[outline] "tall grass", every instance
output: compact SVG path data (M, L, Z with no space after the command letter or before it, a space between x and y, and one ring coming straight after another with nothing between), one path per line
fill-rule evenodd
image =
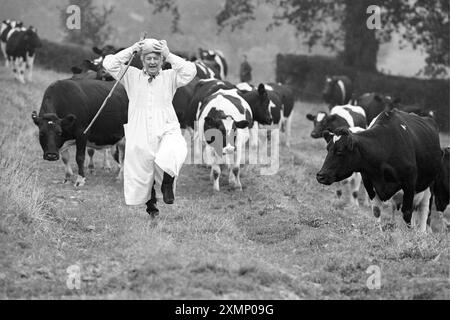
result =
M26 153L18 146L24 143L23 138L19 135L12 136L6 133L12 129L5 127L0 138L0 209L1 207L0 223L11 227L17 224L24 224L31 227L36 231L44 231L48 229L48 220L45 209L46 205L43 188L39 186L37 171L33 169L33 165L25 160Z

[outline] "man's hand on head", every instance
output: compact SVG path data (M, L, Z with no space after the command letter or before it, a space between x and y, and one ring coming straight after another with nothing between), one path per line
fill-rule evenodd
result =
M144 44L144 42L142 41L138 41L140 42L137 42L133 45L132 46L133 52L137 52L135 53L140 54L142 51Z
M155 44L154 47L155 52L159 52L165 58L167 58L170 53L170 51L167 45L167 41L165 40L160 40L159 43Z

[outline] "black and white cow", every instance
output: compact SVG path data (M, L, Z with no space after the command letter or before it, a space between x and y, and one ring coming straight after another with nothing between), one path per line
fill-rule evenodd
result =
M213 182L213 190L220 191L219 183L221 172L220 164L227 163L229 170L229 184L238 190L242 190L242 185L240 181L240 168L245 152L245 145L250 137L249 129L253 124L253 118L252 111L248 103L241 96L237 94L237 90L221 90L205 98L198 110L196 119L198 124L198 134L204 147L204 160L207 165L211 166L211 173L210 177Z
M285 134L285 145L290 148L291 132L294 102L294 94L290 87L277 83L269 83L264 85L269 97L270 102L268 107L272 117L272 124L278 126L278 129ZM242 92L250 92L256 90L258 88L246 82L241 82L235 86Z
M216 73L216 78L221 80L225 80L227 76L228 72L228 66L224 55L221 51L217 50L206 50L199 47L199 57L201 61L202 61Z
M23 28L23 24L21 21L9 20L9 19L3 21L0 27L0 43L1 51L5 60L5 66L9 68L9 62L7 58L6 49L7 42L14 30L22 30Z
M327 76L325 81L325 85L322 94L325 102L329 104L329 111L333 107L337 105L344 105L349 104L353 94L353 87L352 82L349 77L345 76Z
M94 149L87 146L87 152L89 156L89 163L88 167L91 173L93 172L94 168L94 162L93 158L96 150L99 151L103 151L103 168L108 171L112 168L110 161L111 156L116 160L119 165L121 169L117 178L122 180L123 176L123 171L122 167L124 155L123 149L124 149L125 137L122 142L122 140L116 145L111 148L109 146L96 148ZM94 80L109 81L114 80L109 74L105 72L101 65L97 64L93 61L85 60L80 64L71 68L72 74L71 80L78 80L89 79ZM110 152L113 151L113 154Z
M294 111L293 109L295 101L294 98L294 93L289 86L277 83L271 83L264 85L271 98L272 103L270 109L272 116L274 124L278 125L281 132L285 133L285 143L287 147L290 147L291 134L292 122ZM277 99L276 94L278 97Z
M32 81L32 76L36 49L42 46L42 44L37 33L37 30L31 26L27 29L22 28L20 29L16 28L11 30L6 45L6 53L9 64L12 68L16 78L22 83L25 83L25 69L27 69L28 73L27 77L30 82Z
M263 84L258 85L258 90L247 92L241 92L232 84L225 81L214 79L208 79L206 80L200 80L196 85L193 97L190 104L186 122L188 128L191 132L195 146L194 150L196 154L200 145L201 147L201 133L199 129L199 113L205 104L209 100L211 96L220 91L226 92L227 97L238 105L242 103L250 108L252 120L248 126L250 134L250 142L251 152L255 152L258 145L258 127L256 123L271 125L272 119L268 108L270 100Z
M321 138L323 137L329 144L330 136L324 137L324 132L329 132L334 133L339 128L348 128L353 132L358 132L364 130L366 127L365 111L359 106L345 105L347 106L335 106L331 111L330 116L325 112L319 112L317 115L307 114L307 119L314 123L314 127L311 133L311 137L315 139ZM358 199L362 179L359 173L354 173L348 178L343 180L342 184L347 185L349 193L350 205L359 206ZM341 197L342 191L340 186L336 192L339 199ZM365 204L368 204L368 200L365 196Z
M364 185L369 197L373 200L372 211L376 218L380 220L382 201L388 201L400 190L404 192L401 209L403 218L407 225L411 225L412 215L414 207L418 207L420 219L419 227L420 231L426 231L426 224L429 202L431 196L430 187L439 171L441 163L441 151L437 126L433 119L406 113L396 109L381 113L366 131L352 133L346 128L336 130L327 147L328 153L322 168L317 174L318 183L329 185L347 178L355 172L361 172ZM421 200L414 203L415 198ZM325 135L332 135L332 133L325 133Z
M244 99L249 105L252 111L253 117L253 121L263 124L268 124L269 126L272 122L272 118L268 107L270 102L267 91L265 89L264 84L260 84L256 90L248 91L241 91L236 88L236 86L229 82L215 79L203 79L198 82L195 87L194 94L191 100L188 113L189 112L186 123L188 127L194 129L194 122L198 119L197 114L200 107L204 104L204 100L213 94L220 90L229 90L233 91L233 95L237 95Z
M76 160L78 167L78 173L75 184L77 186L85 185L85 173L84 168L86 147L94 149L110 147L121 141L124 137L123 125L127 122L128 99L124 88L120 85L116 88L103 111L88 133L84 136L83 132L93 118L113 86L114 83L88 79L79 80L67 79L55 82L48 87L44 94L39 114L33 112L32 117L34 122L39 128L39 139L43 152L43 160L57 161L61 155L63 161L66 167L66 175L65 182L69 181L73 173L69 163L69 155L68 148L72 145L76 145Z
M366 114L363 108L358 106L348 105L344 105L342 106L336 106L332 108L330 114L326 112L319 112L317 115L307 114L307 119L313 122L314 126L313 130L311 133L311 137L315 139L322 138L325 131L329 131L334 133L337 128L344 127L349 128L354 127L367 128L366 119Z

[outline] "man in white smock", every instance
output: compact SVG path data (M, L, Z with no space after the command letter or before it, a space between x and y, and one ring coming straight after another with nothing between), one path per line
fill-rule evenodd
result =
M164 202L168 204L174 204L174 180L178 175L187 155L187 148L185 140L181 133L180 125L172 104L172 100L177 88L184 86L194 79L196 72L195 65L171 53L165 40L145 39L114 55L106 56L103 63L104 68L117 80L135 51L140 54L143 65L142 70L130 66L122 80L129 98L128 123L124 125L126 141L124 167L124 194L126 204L134 206L146 204L148 213L153 217L159 214L156 204L155 182L160 184ZM172 69L166 70L161 70L164 60L171 64Z

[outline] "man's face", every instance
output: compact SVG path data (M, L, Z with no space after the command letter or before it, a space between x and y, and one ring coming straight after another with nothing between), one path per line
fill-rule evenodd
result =
M153 53L149 53L142 57L143 64L144 68L148 74L154 75L158 74L162 67L163 61L161 54L151 52Z

